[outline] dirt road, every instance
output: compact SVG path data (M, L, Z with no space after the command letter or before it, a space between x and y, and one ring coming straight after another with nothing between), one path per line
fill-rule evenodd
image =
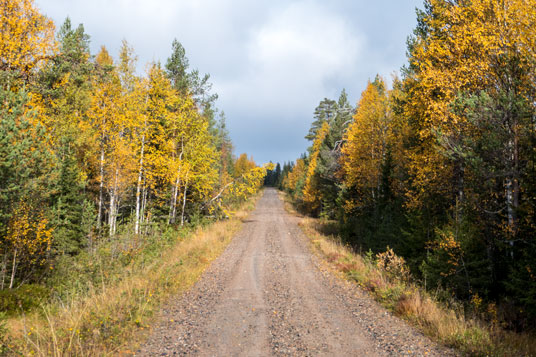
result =
M450 353L436 345L379 306L356 286L340 280L321 268L317 258L309 252L307 241L297 224L297 218L286 213L276 191L266 188L264 195L246 221L243 228L223 254L211 266L192 290L168 304L162 313L161 322L154 328L148 341L138 352L139 356L192 355L212 356L323 355L341 356L388 355L445 355Z

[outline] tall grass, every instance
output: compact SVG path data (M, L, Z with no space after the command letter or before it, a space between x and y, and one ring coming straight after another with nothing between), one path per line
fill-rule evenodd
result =
M170 296L186 291L201 275L211 262L221 254L241 226L241 221L254 206L255 198L241 207L231 219L217 222L180 232L170 232L152 237L152 241L133 245L126 253L130 258L112 251L110 246L102 246L103 253L90 255L98 261L71 261L71 270L82 277L78 281L54 282L58 287L57 298L42 305L40 309L28 314L7 318L0 326L0 333L4 331L3 342L5 354L52 356L74 355L79 356L112 355L127 355L133 353L146 334L148 326L155 320L155 314ZM123 263L111 263L113 254ZM56 275L73 278L72 274L62 273ZM65 265L57 269L69 269Z
M463 304L452 299L446 303L437 296L427 291L417 282L412 280L402 259L389 250L385 253L374 256L371 252L362 256L344 244L336 234L324 234L330 230L330 223L305 216L300 223L302 230L310 240L313 250L327 265L331 270L342 277L358 284L385 307L404 319L438 342L457 349L465 355L484 356L536 356L536 336L526 333L517 333L502 329L496 320L485 321L476 314L467 311ZM293 208L289 199L285 196L285 203L287 210L294 214L298 214Z

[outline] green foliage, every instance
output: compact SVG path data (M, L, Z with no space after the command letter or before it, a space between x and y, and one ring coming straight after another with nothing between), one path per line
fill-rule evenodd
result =
M178 233L183 237L192 231L188 227L178 231L174 228L162 223L151 227L152 233L142 241L127 231L119 232L113 239L95 243L91 250L84 250L75 256L61 255L55 262L52 273L46 281L47 291L53 290L57 299L65 300L72 296L89 293L93 286L106 285L114 285L121 280L126 268L130 265L130 269L151 264L158 260L166 249L176 243Z
M279 187L281 183L281 167L279 163L278 162L273 170L267 170L267 173L264 179L264 186L275 187Z
M306 178L310 183L308 199L314 196L319 203L315 203L314 214L330 219L341 216L341 208L337 204L337 200L343 187L339 176L340 166L340 151L344 141L343 137L345 131L352 119L353 108L349 103L345 90L343 89L337 101L325 98L319 104L314 112L314 119L306 139L313 141L317 136L324 123L328 124L327 132L322 134L324 139L308 148L309 157L304 156L302 160L307 166L311 165L311 157L314 157L314 169L308 179L302 175L302 163L295 165L290 164L284 165L281 174L281 187L287 189L298 202L303 199L306 186ZM311 213L310 203L303 206ZM306 168L304 174L310 170ZM300 172L292 172L296 169Z
M7 330L6 323L7 313L3 311L0 311L0 336L6 336ZM4 338L0 339L0 354L2 355L7 354L9 346L9 341Z
M46 252L41 251L49 242L47 223L42 214L50 199L53 189L53 183L57 176L56 168L57 158L41 143L48 139L45 129L36 119L37 113L29 108L29 96L24 90L14 91L0 87L0 253L2 257L1 289L16 286L18 280L30 279L44 270L41 258ZM6 270L12 273L8 283L6 281Z
M308 141L314 141L318 131L322 126L324 122L330 122L334 118L336 114L335 114L337 103L336 101L326 98L324 98L315 109L314 114L314 120L311 125L309 132L305 137Z
M258 189L264 170L250 160L239 174L223 112L217 121L216 95L212 91L209 74L201 75L197 69L191 69L184 47L175 39L172 44L172 52L164 71L159 64L153 64L144 78L137 75L135 51L124 40L116 62L104 46L95 57L90 53L90 39L82 25L74 26L68 17L53 37L53 22L41 15L32 0L20 3L16 0L9 0L0 7L10 6L17 11L1 12L3 27L10 39L1 50L2 60L12 59L0 70L0 291L14 289L23 284L45 284L60 297L70 291L81 291L103 280L102 271L110 272L111 276L126 266L146 263L138 260L140 255L152 263L174 239L177 222L185 228L213 221L214 217L228 217L233 204L245 200Z
M428 289L446 289L446 294L461 299L470 305L476 296L487 304L512 312L501 314L503 324L516 329L528 328L536 322L536 268L534 263L536 206L535 93L534 77L536 60L533 51L528 50L535 41L534 33L523 29L535 27L534 8L519 0L511 0L500 12L493 2L478 0L467 2L447 2L439 0L426 0L423 10L417 10L417 26L408 42L408 66L402 70L403 79L394 78L391 90L379 76L367 86L353 114L343 91L338 101L323 99L317 107L306 139L315 140L323 123L329 123L329 131L319 147L310 146L307 160L300 159L288 174L283 170L283 185L300 208L304 202L303 181L306 172L308 182L314 182L313 196L321 201L321 208L303 212L339 221L342 238L359 251L383 252L388 245L406 260L414 276L422 280Z
M80 172L75 158L68 152L63 155L59 170L59 175L52 199L54 203L51 210L50 222L55 228L54 239L54 250L56 254L64 254L75 255L79 253L88 246L88 237L90 226L84 220L91 211L94 210L93 206L83 193L85 188L84 181L80 177Z
M172 43L172 54L167 60L165 67L168 76L174 88L182 94L191 94L202 109L205 116L210 119L214 120L215 111L213 106L218 97L217 94L210 93L212 85L209 81L211 75L207 74L200 78L199 70L195 69L189 72L189 61L186 55L186 51L182 44L175 38ZM211 122L211 128L215 123Z
M22 90L15 92L0 88L0 183L0 229L6 229L12 207L21 199L31 199L37 202L44 200L50 193L51 181L54 177L55 156L51 155L41 143L46 134L44 128L34 120L34 113L27 108L28 94Z
M427 243L428 254L422 265L421 270L428 283L432 286L441 286L455 293L458 298L469 299L476 291L480 296L487 297L496 282L492 273L491 261L487 255L485 241L479 236L478 227L459 210L455 216L444 226L435 230L434 238Z
M27 312L39 308L41 304L46 302L48 299L51 291L42 285L32 284L25 284L15 289L0 290L0 312L7 316L19 314L22 312ZM0 316L0 335L2 328L2 316Z
M166 68L168 75L172 82L174 88L184 93L189 91L191 86L191 80L189 75L187 71L189 67L189 61L186 56L186 52L184 48L180 42L175 38L172 43L172 54L168 59L166 63Z

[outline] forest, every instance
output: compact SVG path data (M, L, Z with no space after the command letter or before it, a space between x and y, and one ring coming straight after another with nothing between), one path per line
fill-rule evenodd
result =
M210 76L191 66L182 43L174 39L167 60L148 63L141 71L134 48L124 39L117 55L103 47L91 54L90 38L82 24L74 25L68 17L60 26L39 11L33 0L0 0L0 353L88 355L117 353L153 322L153 316L171 296L192 286L214 259L224 251L252 209L264 185L285 191L297 210L336 233L349 248L370 263L375 256L395 260L410 277L404 278L447 305L458 303L490 325L509 332L536 332L536 30L536 0L425 0L423 10L417 10L417 25L407 41L407 65L389 79L378 75L362 85L365 89L354 105L343 88L338 98L323 98L313 112L314 119L305 137L310 145L294 162L259 165L246 152L236 157L223 110L218 110Z
M377 76L368 82L355 107L350 104L344 89L337 100L323 99L314 111L314 120L306 137L311 143L306 153L292 163L284 164L281 173L281 188L287 191L302 212L336 223L340 236L358 252L379 253L391 249L407 263L415 280L448 299L453 297L486 313L487 317L512 330L530 330L536 326L536 150L536 3L518 0L502 1L473 0L469 1L426 0L423 10L417 10L417 25L407 42L407 65L390 80Z
M262 184L266 171L245 154L235 157L223 113L214 106L218 95L212 92L209 77L191 68L183 46L176 39L171 45L171 53L163 66L160 62L146 64L145 75L138 75L135 50L124 40L116 59L103 46L97 54L90 53L90 38L82 25L74 26L68 18L57 30L51 20L39 12L32 0L8 0L0 2L0 310L9 312L39 304L53 293L61 296L84 275L103 273L97 261L124 266L163 233L228 217L236 205L255 193ZM76 266L81 266L78 276L68 274Z

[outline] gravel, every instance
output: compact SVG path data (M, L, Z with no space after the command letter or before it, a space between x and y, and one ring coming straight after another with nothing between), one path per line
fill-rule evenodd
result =
M242 229L224 252L207 270L199 281L190 291L169 301L162 311L159 322L153 327L150 337L136 354L140 356L199 355L204 356L264 356L268 355L287 356L310 356L323 355L346 356L455 356L455 352L438 345L384 309L355 284L340 279L325 269L321 261L310 252L308 241L297 224L299 218L287 214L275 189L266 189L263 197L245 221Z

